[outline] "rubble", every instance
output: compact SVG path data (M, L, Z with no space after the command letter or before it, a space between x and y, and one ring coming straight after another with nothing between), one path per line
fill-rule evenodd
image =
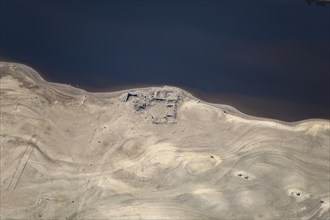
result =
M165 124L176 123L178 105L182 96L180 91L174 88L168 87L161 88L150 88L138 91L130 92L125 93L122 97L122 100L132 104L133 108L136 112L143 112L147 111L151 115L152 123L157 124Z

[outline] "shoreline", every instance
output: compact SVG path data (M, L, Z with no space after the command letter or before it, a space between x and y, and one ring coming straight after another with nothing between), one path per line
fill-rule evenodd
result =
M226 110L245 118L253 120L266 120L288 125L297 124L308 121L330 121L330 116L327 118L319 118L315 117L296 120L286 120L280 117L274 117L274 112L267 115L258 113L257 107L246 103L254 99L259 99L256 103L257 105L264 104L268 105L274 104L274 99L267 99L258 97L224 93L223 94L209 95L208 93L191 88L168 85L142 84L136 84L132 86L126 85L122 85L105 89L96 90L91 88L78 87L74 85L49 81L45 77L45 76L32 67L25 64L12 62L6 62L0 61L0 65L12 65L29 70L29 76L43 83L49 84L74 91L74 90L100 96L108 96L113 97L131 91L148 89L149 88L158 88L166 86L176 88L184 92L188 96L196 100L199 100L205 104L218 107L222 109L225 108ZM276 103L278 107L286 101L282 101L280 104ZM286 104L293 104L293 107L296 103L286 102Z
M1 121L2 153L1 198L10 198L1 204L4 208L0 218L50 218L109 219L127 218L127 212L133 218L137 216L144 219L165 219L172 218L195 219L206 218L215 219L242 218L257 218L261 216L289 218L297 216L318 216L322 219L329 211L328 187L329 173L329 137L330 125L328 120L311 119L297 122L288 122L246 115L230 106L202 101L181 88L168 86L139 88L103 93L92 93L69 85L47 82L34 70L24 65L0 63L1 91ZM300 207L308 207L308 215ZM29 212L29 207L36 205L35 209ZM285 205L277 207L278 200ZM93 212L84 212L85 207Z

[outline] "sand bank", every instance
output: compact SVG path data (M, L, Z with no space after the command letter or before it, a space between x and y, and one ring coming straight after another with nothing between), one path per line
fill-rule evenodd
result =
M132 89L108 93L92 93L67 85L46 82L32 69L24 65L1 62L0 66L1 86L1 190L1 219L226 219L329 219L329 193L330 125L328 120L307 120L294 123L248 116L227 105L207 103L176 87L153 87Z

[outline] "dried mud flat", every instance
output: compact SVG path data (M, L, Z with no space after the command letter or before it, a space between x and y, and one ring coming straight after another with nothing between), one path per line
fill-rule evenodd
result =
M206 103L177 88L171 87L156 87L128 90L111 93L90 93L74 87L46 82L32 69L24 65L0 62L1 90L1 204L0 219L329 219L330 176L329 172L330 128L328 120L309 120L291 123L247 116L228 106Z

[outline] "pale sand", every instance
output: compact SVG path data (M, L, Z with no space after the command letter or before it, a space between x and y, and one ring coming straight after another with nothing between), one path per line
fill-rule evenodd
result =
M329 170L330 126L328 120L312 120L290 123L244 115L230 106L208 103L198 100L185 91L172 87L155 87L108 93L90 93L74 87L46 82L32 69L24 65L1 62L1 141L1 219L276 219L330 219L329 200L330 177ZM126 102L128 92L132 94Z

